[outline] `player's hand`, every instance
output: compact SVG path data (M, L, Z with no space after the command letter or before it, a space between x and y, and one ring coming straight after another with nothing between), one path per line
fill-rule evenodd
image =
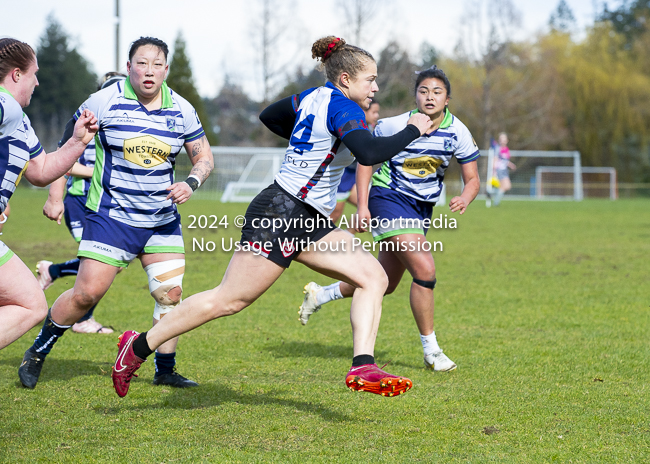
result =
M371 215L367 207L358 207L356 214L352 216L351 220L353 221L352 224L359 225L356 227L348 228L348 231L354 234L365 232L369 231L368 230L371 218Z
M178 182L173 184L166 189L170 192L166 199L171 199L173 203L177 204L181 204L189 200L193 193L192 189L187 183L183 182Z
M424 135L431 127L433 124L432 120L427 116L421 113L415 113L408 119L407 124L412 124L416 126L420 131L420 135Z
M452 212L456 212L459 211L461 215L462 214L464 213L468 205L468 203L461 196L457 196L452 198L449 204L449 206Z
M74 128L73 137L78 141L87 145L93 138L97 132L99 127L97 123L97 119L92 111L85 108L76 122Z
M64 214L64 205L62 201L52 201L48 199L45 204L43 208L43 214L49 219L53 221L57 221L57 224L61 225L61 220Z

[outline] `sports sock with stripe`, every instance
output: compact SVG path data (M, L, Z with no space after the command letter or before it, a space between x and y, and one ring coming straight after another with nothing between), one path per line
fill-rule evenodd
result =
M41 330L35 340L31 349L42 355L43 357L47 356L56 342L71 326L60 325L54 322L51 317L51 308Z
M50 265L48 271L53 281L61 277L73 275L77 275L79 269L80 263L80 259L74 259L62 263L54 264Z

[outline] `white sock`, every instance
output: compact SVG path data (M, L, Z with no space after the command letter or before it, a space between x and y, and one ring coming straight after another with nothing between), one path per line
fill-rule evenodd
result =
M423 349L425 356L433 354L434 352L441 351L436 338L435 331L428 335L420 335L422 344L423 345Z
M340 299L344 298L340 290L340 282L334 282L336 283L323 287L322 286L322 291L316 294L316 299L318 304L322 305L334 300Z

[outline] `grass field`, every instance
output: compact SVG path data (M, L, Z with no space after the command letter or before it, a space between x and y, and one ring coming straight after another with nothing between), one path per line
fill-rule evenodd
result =
M343 382L352 355L348 300L334 301L312 317L307 327L299 325L297 313L305 283L330 281L295 263L270 291L248 309L235 316L214 321L180 338L178 371L202 384L198 388L180 391L152 385L153 361L144 364L127 397L119 400L111 387L110 370L115 357L117 335L66 334L47 358L36 390L22 389L17 378L17 369L38 328L0 352L0 462L46 461L177 462L644 462L650 461L650 343L648 260L650 253L650 202L646 200L580 202L506 202L499 208L487 209L478 201L458 221L458 229L430 231L428 239L442 241L445 251L433 253L437 264L436 331L443 349L459 366L453 373L434 373L424 370L420 340L408 304L408 280L386 299L376 350L379 365L391 361L388 370L411 378L416 386L406 394L392 399L348 391ZM40 258L60 261L72 258L76 248L65 227L48 222L40 213L46 192L21 189L12 200L12 216L2 238L31 268ZM96 311L96 319L121 331L130 328L142 331L150 326L153 303L139 262L123 272ZM191 251L193 238L217 241L239 235L232 223L227 229L184 229L188 263L183 288L186 296L216 285L224 272L231 253ZM190 213L234 217L246 206L193 200L181 208L186 227ZM50 305L74 280L59 279L46 293ZM448 209L438 208L433 213L452 216Z

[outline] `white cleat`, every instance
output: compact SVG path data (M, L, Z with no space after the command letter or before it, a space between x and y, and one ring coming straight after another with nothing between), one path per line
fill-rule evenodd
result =
M43 291L48 288L52 285L53 281L49 273L49 268L53 263L45 260L41 260L36 264L37 279Z
M309 282L304 288L303 292L305 295L302 305L300 307L299 315L299 319L302 325L306 325L308 322L310 316L322 307L317 303L316 294L322 290L322 287L314 282Z
M433 353L424 357L424 363L427 368L432 369L437 372L447 372L456 369L457 365L446 356L441 350Z

